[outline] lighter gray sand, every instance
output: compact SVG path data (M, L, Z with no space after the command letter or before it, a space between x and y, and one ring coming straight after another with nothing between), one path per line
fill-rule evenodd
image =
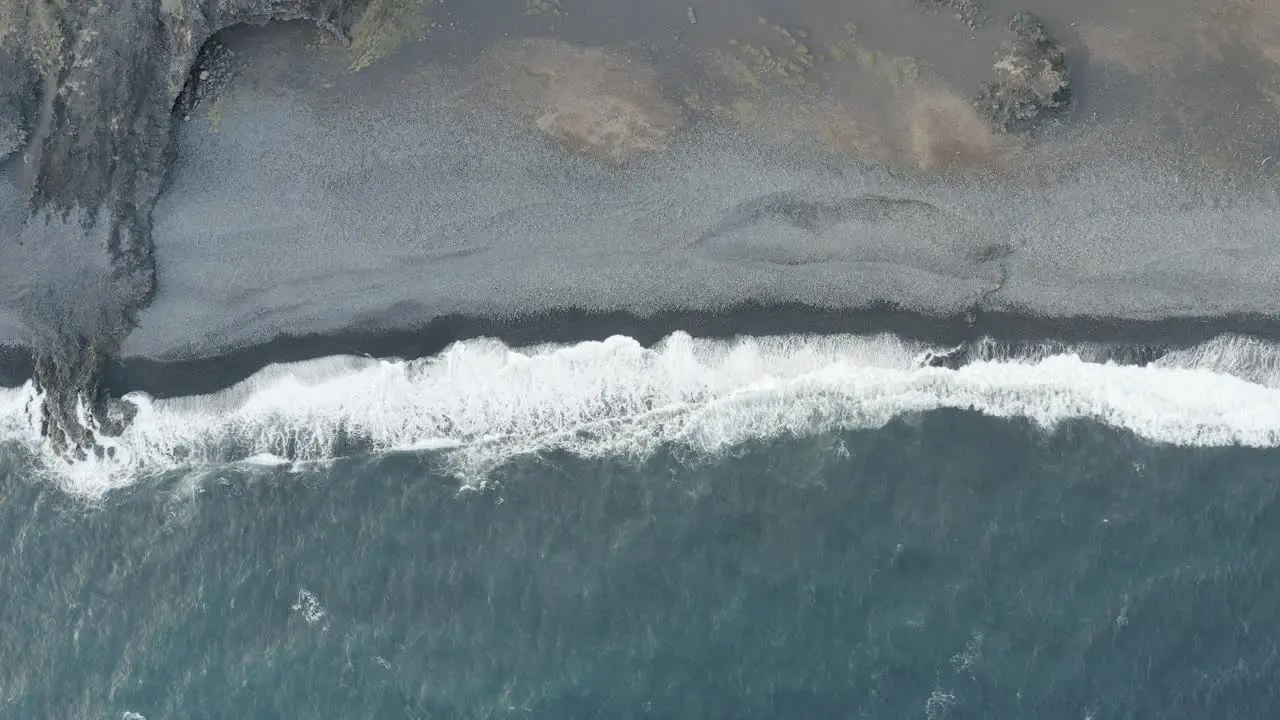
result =
M432 3L377 0L345 50L311 26L281 25L230 32L225 39L236 52L236 77L181 124L170 184L153 213L159 291L123 347L123 354L168 359L203 357L286 334L381 328L412 329L444 314L522 315L564 308L608 310L717 309L748 300L856 309L884 301L924 313L954 315L976 307L1053 316L1096 315L1145 320L1280 311L1280 245L1273 240L1280 211L1273 184L1280 128L1280 9L1267 2L991 0L982 6L986 24L927 10L913 0L762 2L533 2ZM1075 95L1062 123L1030 136L1003 136L987 126L969 101L1002 56L1010 12L1035 10L1066 50ZM59 252L57 222L39 232L55 240L0 246L0 343L24 343L40 332L40 293L59 282L77 297L106 282L101 260ZM829 211L869 197L905 200L934 211L873 216ZM22 196L9 184L0 189L0 225L21 233ZM793 210L755 212L776 197L788 198ZM558 39L521 44L531 34Z
M697 123L676 132L665 149L629 159L624 166L568 151L490 90L488 73L437 67L418 57L385 61L351 74L334 50L304 47L313 33L294 30L254 35L239 51L248 68L216 104L195 114L182 130L172 184L154 213L160 292L123 348L125 354L169 359L209 355L283 334L377 327L408 329L447 313L518 315L569 307L644 313L671 308L716 309L751 299L853 309L883 300L926 313L957 314L973 306L1055 316L1087 314L1146 319L1243 312L1280 313L1280 294L1273 292L1280 261L1274 237L1280 206L1265 185L1216 196L1180 177L1166 154L1107 159L1096 130L1021 152L1017 165L996 178L932 177L872 168L823 148L783 151L739 127ZM776 214L734 224L735 211L775 192L826 204L870 195L915 200L936 207L937 214L879 218L849 217L808 229ZM330 70L281 61L298 55L332 61Z

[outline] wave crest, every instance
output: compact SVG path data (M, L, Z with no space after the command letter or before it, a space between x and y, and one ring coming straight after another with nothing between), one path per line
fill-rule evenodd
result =
M238 462L260 464L323 461L346 455L395 450L439 449L458 472L472 482L513 456L557 448L587 456L646 456L667 443L712 455L754 438L881 426L899 414L945 408L968 409L999 417L1025 417L1047 428L1066 419L1085 418L1128 430L1151 440L1186 445L1280 446L1280 346L1247 338L1224 337L1187 350L1168 353L1145 366L1090 361L1076 351L974 360L954 369L930 366L929 355L948 352L891 336L792 336L707 340L676 333L649 349L621 335L599 342L514 349L492 339L458 342L437 356L409 362L343 356L269 367L236 386L212 395L159 400L140 394L125 396L139 411L123 436L100 439L111 455L105 459L68 464L42 455L62 486L77 495L99 496L149 473ZM29 387L0 392L0 431L5 439L37 443L38 395Z

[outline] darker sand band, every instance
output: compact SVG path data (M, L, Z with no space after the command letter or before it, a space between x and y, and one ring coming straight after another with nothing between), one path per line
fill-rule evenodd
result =
M105 386L113 396L139 390L160 398L216 392L237 383L268 365L346 354L411 359L434 355L456 341L479 337L494 337L512 346L601 340L612 335L627 335L648 346L679 330L697 337L728 338L740 335L893 333L903 338L948 347L986 337L1010 346L1015 355L1019 347L1055 343L1112 345L1109 355L1119 361L1144 362L1173 349L1191 346L1224 334L1238 334L1280 341L1280 319L1255 314L1149 321L1102 318L1047 318L1001 313L982 314L971 325L963 318L932 317L884 306L847 312L796 305L743 305L721 312L665 312L643 317L627 313L593 313L561 311L519 318L441 317L414 331L370 332L355 330L334 334L284 337L214 357L165 362L132 356L115 362L106 371ZM0 383L14 387L31 375L31 361L25 351L0 347Z

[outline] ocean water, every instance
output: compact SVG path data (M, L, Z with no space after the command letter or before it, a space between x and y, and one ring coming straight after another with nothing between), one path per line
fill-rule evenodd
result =
M949 351L884 336L780 337L709 341L678 334L649 349L627 339L522 349L477 339L413 363L342 357L271 368L214 396L161 400L138 396L139 417L103 460L67 464L48 456L33 429L38 395L28 386L0 394L0 718L1019 718L1274 717L1280 677L1280 347L1230 336L1130 366L1104 348L970 349L958 368L932 367L928 357Z

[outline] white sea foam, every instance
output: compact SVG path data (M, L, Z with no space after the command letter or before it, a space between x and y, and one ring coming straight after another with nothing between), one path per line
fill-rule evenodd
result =
M291 610L300 614L308 625L315 625L324 621L328 613L313 592L303 588L299 588L295 603L291 606Z
M1157 367L1201 368L1231 375L1272 388L1280 388L1280 346L1270 342L1243 336L1224 336L1191 348L1171 352L1152 364Z
M33 385L29 382L19 389L8 389L0 388L0 441L20 441L28 443L39 442L38 413L42 397L34 390Z
M397 450L435 450L469 480L480 480L492 467L516 455L557 448L588 456L645 456L666 442L711 455L754 438L878 426L903 413L943 408L972 409L992 416L1028 418L1047 427L1069 418L1089 418L1156 441L1185 445L1280 446L1280 346L1226 336L1143 367L1086 362L1074 354L973 363L956 370L921 366L927 347L888 336L789 336L701 341L678 332L650 349L625 336L571 345L513 349L491 339L460 342L433 358L407 362L338 357L266 368L241 384L217 394L168 400L133 395L139 414L122 437L102 439L114 454L108 459L67 464L47 458L51 474L72 493L95 496L154 472L241 462L261 465L323 461L347 454ZM38 397L29 387L0 392L0 429L6 438L36 444Z

